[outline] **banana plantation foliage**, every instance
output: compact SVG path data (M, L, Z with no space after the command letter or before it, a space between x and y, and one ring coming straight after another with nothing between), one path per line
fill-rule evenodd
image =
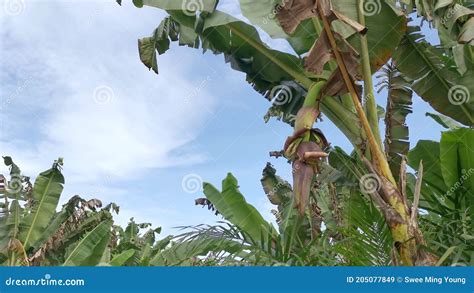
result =
M271 157L287 161L292 167L292 182L284 181L269 162L261 174L262 196L266 196L273 206L274 222L269 222L241 195L237 178L229 173L218 187L204 182L204 197L196 199L196 205L205 207L216 216L216 226L191 223L176 235L164 236L151 223L136 223L132 218L125 228L115 225L113 219L120 209L114 202L104 206L99 199L84 199L76 194L61 207L57 206L66 180L62 175L63 159L58 159L32 182L8 156L2 157L11 174L0 175L0 263L9 266L248 266L252 265L279 266L437 266L473 266L474 260L474 1L360 0L239 0L241 11L247 22L218 10L218 0L133 0L134 6L163 9L168 14L148 37L138 40L139 59L153 72L158 73L159 56L179 45L223 56L231 69L244 73L249 84L270 103L263 120L276 119L289 125L288 137L281 137L281 150L269 150ZM421 140L410 145L410 132L406 122L416 98L431 104L432 110L424 119L433 119L445 128L437 141ZM323 118L330 120L351 142L354 151L348 153L331 143L333 133L323 133L316 125ZM292 49L290 53L271 48L262 41L261 34L286 41ZM432 44L425 38L426 31L438 35L440 44ZM386 95L384 105L377 104L374 93L383 91Z

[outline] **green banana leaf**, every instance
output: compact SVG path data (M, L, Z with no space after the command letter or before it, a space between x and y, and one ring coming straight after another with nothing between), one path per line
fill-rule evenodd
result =
M261 28L273 38L286 38L288 37L279 24L275 17L278 10L277 5L280 4L281 0L261 0L257 1L249 0L239 0L241 10L243 15L253 24Z
M243 196L238 189L237 179L233 175L229 173L226 178L222 182L222 192L216 189L215 187L208 183L203 184L205 196L209 199L223 217L249 235L254 242L260 242L264 236L273 232L273 228L252 205L248 204Z
M441 159L441 171L447 186L453 186L459 181L462 175L470 170L474 171L474 130L465 128L464 128L453 131L443 132L440 145ZM469 180L465 180L463 183L465 190L468 194L474 195L474 176L469 176Z
M423 182L430 192L421 194L428 196L427 200L431 205L426 208L435 211L439 214L445 214L449 211L456 213L461 213L468 210L473 219L474 197L474 130L465 128L462 128L451 131L443 132L440 143L429 141L419 141L417 145L409 154L409 165L414 169L422 159L425 169L423 177Z
M122 266L129 260L133 257L136 252L134 249L129 249L113 257L114 258L110 261L110 265L115 266Z
M150 261L150 265L155 266L166 266L191 265L195 257L205 256L210 252L225 252L230 254L234 254L242 250L242 244L239 243L233 240L217 237L212 237L208 235L201 237L197 237L193 239L179 243L175 243L168 248L160 252Z
M56 208L62 191L63 190L64 178L56 163L52 168L39 174L33 186L33 198L36 202L31 208L26 216L22 218L20 225L20 234L19 238L27 251L42 235L56 212Z
M433 113L429 113L429 112L425 114L425 115L432 118L434 120L439 124L445 128L452 130L457 129L462 127L461 125L452 119L448 117L441 114Z
M406 19L404 15L398 14L384 1L377 1L373 11L366 11L365 16L365 20L368 30L367 37L368 45L370 49L369 55L373 72L377 70L389 60L392 52L396 47L400 41L406 29ZM261 28L273 38L284 38L289 42L295 51L300 55L309 51L319 35L317 25L311 19L301 22L295 32L290 36L286 35L275 16L282 7L277 7L277 3L283 6L289 3L287 1L277 0L261 0L257 1L247 0L240 0L240 7L243 15L253 24ZM359 16L357 11L359 7L358 0L341 0L337 1L332 1L333 9L343 14L354 21L359 21ZM333 29L340 34L348 39L351 44L360 52L360 39L358 34L352 28L337 19L333 24Z
M75 196L69 200L66 204L64 204L60 212L56 213L44 232L42 234L32 245L35 250L45 242L48 238L52 237L54 233L56 233L62 224L72 215L80 197L79 196ZM64 235L63 235L63 241L68 238Z
M423 182L427 184L438 194L442 195L447 189L447 187L445 183L441 172L440 161L440 148L438 142L425 140L420 140L417 144L415 148L410 151L408 157L408 163L412 168L416 169L419 165L420 161L422 161L424 166Z
M372 1L372 5L359 5L360 0L340 0L336 1L331 1L335 10L356 21L359 21L358 12L359 7L363 6L362 10L365 18L365 25L368 29L367 34L367 39L369 51L369 56L372 72L374 72L381 68L391 57L394 50L397 46L402 38L406 30L406 24L407 20L405 16L397 14L385 1ZM360 36L357 34L352 34L347 39L354 47L359 52L361 52L361 47ZM338 31L344 34L342 30Z
M213 12L218 1L216 0L201 0L197 1L183 0L135 0L134 4L138 7L140 7L144 5L159 8L166 10L185 10L189 11L189 13L198 11L205 12Z
M0 214L0 251L5 250L10 239L17 239L19 232L19 228L23 209L20 204L20 200L24 200L22 181L23 181L20 168L14 163L10 156L3 157L5 165L10 168L10 180L1 175L3 179L2 183L5 185L0 190L0 197L3 202L2 212Z
M284 122L292 124L297 112L301 106L309 88L316 76L306 76L301 58L272 49L262 42L256 29L250 25L220 11L216 11L210 15L198 18L187 15L179 10L168 11L170 18L165 19L155 31L152 37L141 39L139 43L139 51L141 60L148 68L158 72L157 55L165 53L169 47L169 42L179 40L181 45L197 48L199 43L204 50L209 50L216 54L224 54L225 60L235 70L246 73L246 79L253 87L257 91L274 104L265 117L267 121L272 115L281 118ZM331 98L323 99L321 107L323 113L329 117L354 144L360 143L360 130L356 114L337 100ZM327 78L330 73L325 71L320 78ZM181 38L184 32L188 37ZM196 23L201 23L198 29Z
M84 236L83 238L69 248L63 266L94 266L99 263L109 241L111 233L112 220L106 220L98 225Z
M454 69L449 68L445 61L441 49L431 46L424 38L418 26L411 26L403 39L394 54L393 59L397 67L404 75L413 81L412 88L420 97L431 105L438 112L452 118L461 123L469 126L474 125L474 101L471 97L474 93L474 70L469 70L462 76Z
M17 238L20 223L21 219L21 215L23 210L20 205L18 200L13 200L9 208L9 214L5 217L0 220L0 252L4 252L7 247L8 243L10 239Z
M474 130L465 128L443 132L440 143L429 141L420 141L414 149L409 154L409 165L414 167L422 160L425 166L420 201L420 208L430 213L420 213L420 224L425 234L427 246L441 256L451 247L457 247L455 254L445 256L449 261L444 263L455 263L469 265L473 263L474 247L472 240L474 236L473 212L474 206L473 188L474 166L473 144L474 138ZM414 176L408 176L408 191L413 195Z
M261 183L265 193L272 204L276 205L280 208L290 201L293 196L293 191L290 183L285 180L283 180L280 176L276 175L276 169L268 162L262 173Z

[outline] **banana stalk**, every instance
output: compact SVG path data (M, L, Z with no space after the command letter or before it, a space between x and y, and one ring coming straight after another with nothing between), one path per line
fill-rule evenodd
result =
M377 143L359 99L357 92L346 67L341 54L338 49L334 35L331 29L329 21L325 15L320 3L318 1L318 12L323 23L324 29L327 34L330 43L335 57L345 83L350 94L356 110L365 132L369 143L372 155L377 163L376 164L384 176L390 180L394 184L396 184L386 159Z
M365 109L367 114L367 118L371 128L380 149L382 146L382 141L380 135L377 110L377 107L375 99L370 63L367 36L360 34L361 48L362 70L364 81L364 85ZM358 17L359 23L363 26L365 26L365 17L362 10L362 0L357 0L358 13Z
M319 115L320 92L325 82L319 82L312 85L309 90L302 107L298 112L295 123L293 136L289 136L285 144L284 151L285 157L292 161L293 171L293 186L295 198L295 206L298 210L300 215L304 215L307 207L313 178L319 171L319 163L321 159L328 156L322 149L327 146L327 142L323 134L318 129L311 129Z

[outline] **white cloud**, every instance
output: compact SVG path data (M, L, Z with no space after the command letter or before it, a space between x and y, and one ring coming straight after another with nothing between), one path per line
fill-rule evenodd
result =
M124 225L132 215L140 222L150 222L167 227L176 226L176 223L201 223L215 221L213 214L194 208L191 197L189 206L179 207L175 197L183 191L169 186L148 185L142 189L133 188L143 183L139 177L151 168L163 168L199 162L207 158L193 142L207 122L214 123L222 120L212 120L217 107L227 103L235 107L248 104L239 99L218 101L208 90L216 87L207 84L223 78L211 68L202 68L208 65L199 52L184 48L174 48L166 55L159 58L160 73L158 77L146 69L139 61L136 41L138 37L150 35L165 14L159 10L150 8L136 9L127 1L121 8L113 1L73 1L47 0L26 2L23 10L18 16L6 15L2 9L4 3L0 0L0 125L0 155L11 155L27 175L33 175L48 168L54 159L60 156L65 158L64 172L66 179L63 201L76 193L87 198L96 197L106 202L113 201L122 206L117 222ZM242 19L236 0L221 2L223 9ZM242 74L226 73L224 77L242 82ZM105 89L109 96L93 97L98 88ZM264 34L262 38L273 46L285 41L274 41ZM266 218L271 219L268 206L264 206Z
M0 146L3 154L11 154L33 172L43 169L57 156L65 157L66 166L65 170L69 183L93 182L96 177L130 178L149 168L164 167L197 162L204 159L203 155L185 149L177 156L172 153L181 149L196 137L196 132L215 107L215 98L207 92L205 88L200 88L195 99L186 99L190 92L195 91L195 79L191 75L192 62L181 54L178 60L171 58L160 58L161 65L167 70L158 77L147 71L139 61L135 40L140 36L148 36L164 14L158 10L120 7L113 1L93 1L78 3L51 1L27 2L24 11L18 16L7 15L2 25L1 64L3 72L0 76L3 88L1 117L3 126L0 136ZM98 88L106 89L107 97L93 97Z
M129 2L121 7L112 1L28 1L19 15L5 15L4 2L0 0L0 155L11 155L26 175L33 176L50 167L53 160L61 156L65 159L64 174L67 179L61 202L76 194L89 198L100 198L105 204L112 201L121 205L121 211L116 220L124 226L132 215L140 222L151 222L165 228L175 226L178 211L159 207L159 202L169 202L168 195L154 190L147 190L146 194L138 194L134 188L142 184L142 175L148 173L151 168L164 168L200 162L208 158L193 142L206 122L215 112L217 102L205 83L215 72L206 69L207 76L198 76L195 67L204 70L205 62L188 55L192 51L186 48L173 48L169 54L160 57L159 64L161 69L159 77L147 70L138 59L137 38L150 35L165 14L159 10L150 8L136 9ZM93 96L97 89L106 89L107 96ZM5 167L0 167L0 173L6 173ZM201 55L197 50L194 56Z

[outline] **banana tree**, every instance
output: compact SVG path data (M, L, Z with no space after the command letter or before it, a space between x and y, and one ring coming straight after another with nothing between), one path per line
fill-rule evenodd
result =
M272 104L265 118L277 117L295 128L286 141L282 151L276 153L287 158L293 164L293 203L302 219L311 213L310 197L313 180L322 173L328 153L328 138L313 126L324 114L345 134L352 144L363 171L357 174L362 186L368 175L376 179L376 188L362 188L382 214L390 230L397 257L402 265L434 265L438 260L430 253L417 219L418 203L410 204L408 200L406 163L404 159L408 151L408 130L405 124L405 117L410 111L412 90L436 110L466 126L473 126L474 101L469 98L474 89L471 82L474 72L472 65L473 10L469 3L462 5L454 1L434 1L433 5L418 1L378 1L370 3L359 0L336 1L294 0L239 1L242 13L252 25L219 11L218 0L188 1L134 0L136 7L150 6L166 10L168 15L154 31L152 36L140 39L138 44L141 62L158 74L158 56L169 50L171 41L177 41L180 45L224 55L231 68L246 73L246 80ZM385 119L386 125L385 143L382 143L378 113L372 81L373 75L386 64L388 99ZM409 21L413 11L434 23L440 34L442 47L432 45L426 41L420 28ZM275 50L263 43L259 35L259 28L273 37L286 40L295 54ZM454 8L455 12L449 20L444 19Z
M191 265L195 266L216 265L279 265L336 265L336 251L331 246L329 234L336 230L334 226L325 231L321 231L322 217L330 225L332 214L325 205L321 208L314 206L313 212L304 218L299 217L298 211L293 208L293 191L290 184L275 174L276 170L268 163L263 172L262 185L271 203L275 204L278 210L274 212L278 227L276 228L261 215L253 206L248 203L238 189L237 180L230 173L222 182L222 192L207 182L203 185L206 198L198 198L195 203L207 207L225 220L217 225L201 225L184 227L187 231L173 238L170 246L158 253L150 263L152 265ZM314 204L314 198L322 196L314 189L309 200Z
M156 235L161 232L161 227L151 228L151 223L136 223L132 217L130 220L124 231L120 226L114 226L111 240L108 248L101 261L102 265L121 266L148 266L151 259L159 252L168 245L171 236L156 241ZM145 233L141 231L145 229Z
M64 180L61 170L63 163L61 158L55 161L53 167L37 175L34 185L30 183L29 178L21 174L21 170L10 157L4 157L4 162L10 169L10 180L1 174L0 179L0 196L2 200L2 212L0 216L0 249L1 263L8 266L51 265L94 265L98 264L108 243L111 234L112 218L111 211L115 206L111 204L101 209L102 204L98 199L85 200L78 196L74 196L64 205L60 211L56 210L63 188Z
M462 128L443 132L440 142L421 140L410 153L408 163L412 166L417 166L421 160L426 167L423 178L420 201L420 208L428 212L420 215L420 224L425 232L427 241L433 250L444 252L439 264L472 266L474 262L473 252L474 248L474 195L474 131Z

